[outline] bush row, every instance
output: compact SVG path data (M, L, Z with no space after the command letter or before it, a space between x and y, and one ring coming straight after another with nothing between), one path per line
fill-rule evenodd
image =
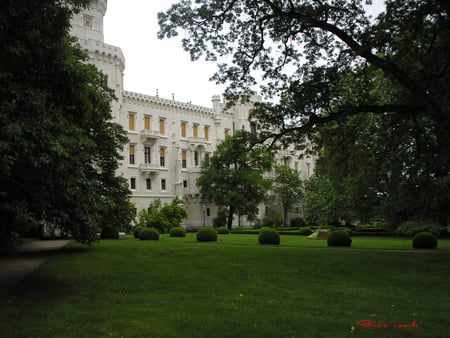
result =
M352 232L345 228L333 229L327 239L327 245L333 247L341 246L346 247L350 247L352 242L351 236ZM419 232L414 235L412 242L413 249L433 249L437 247L438 243L437 236L431 232ZM267 244L276 245L280 244L280 232L273 228L265 227L257 230L246 230L252 234L258 234L258 240L260 244ZM216 230L210 226L198 229L196 236L197 241L202 242L216 242L219 234L230 234L228 228L224 227L220 227ZM134 229L134 237L143 240L159 240L160 234L156 228L143 227L139 227ZM114 227L107 227L102 230L101 235L101 239L119 239L119 233ZM186 237L186 230L182 227L172 227L169 233L171 237ZM312 229L308 227L302 227L296 234L305 236L312 233ZM373 235L373 233L368 232Z

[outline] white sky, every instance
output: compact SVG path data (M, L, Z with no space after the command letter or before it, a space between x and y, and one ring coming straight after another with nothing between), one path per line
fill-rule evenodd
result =
M221 95L226 87L218 87L214 82L210 82L209 78L215 73L216 65L212 62L191 62L189 54L182 49L180 39L175 38L160 40L156 37L159 27L157 20L157 13L168 9L177 0L108 0L108 8L104 20L104 34L106 43L122 48L126 61L124 85L125 90L150 95L155 95L158 88L160 98L172 99L172 93L176 101L187 102L197 105L211 107L211 96L216 95Z
M226 87L219 86L209 80L216 70L215 62L207 62L199 61L191 62L189 54L182 49L180 39L175 38L160 40L156 37L159 27L157 20L157 13L168 9L179 0L108 0L108 8L104 20L104 34L106 43L120 47L125 55L126 63L124 84L125 90L150 95L156 95L157 89L161 98L172 99L172 93L176 101L187 102L200 106L211 107L211 96L216 95L221 95ZM384 2L381 0L374 0L374 7L379 7Z

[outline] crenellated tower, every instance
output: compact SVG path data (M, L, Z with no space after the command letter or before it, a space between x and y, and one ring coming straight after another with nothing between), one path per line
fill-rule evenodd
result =
M107 0L97 0L92 3L91 7L73 15L72 22L71 34L77 38L81 47L89 56L90 62L106 75L108 86L113 89L118 100L113 102L112 107L112 115L116 121L122 124L126 123L122 113L122 98L124 90L124 80L125 58L120 47L109 45L104 42L104 37L103 20L107 10Z

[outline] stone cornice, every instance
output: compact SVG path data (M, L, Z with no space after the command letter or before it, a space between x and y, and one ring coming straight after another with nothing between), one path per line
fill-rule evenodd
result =
M205 107L177 101L162 98L158 96L154 96L137 93L133 92L125 91L123 93L123 99L133 102L133 101L142 104L156 104L171 108L181 109L185 111L195 112L210 115L214 115L213 109Z
M117 60L120 64L123 71L125 68L125 58L121 48L98 41L89 39L90 40L77 40L81 48L90 53L105 56Z

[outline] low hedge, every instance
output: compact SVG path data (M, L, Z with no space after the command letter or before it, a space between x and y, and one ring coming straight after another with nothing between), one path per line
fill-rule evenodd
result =
M217 233L214 228L210 227L203 227L198 230L196 236L197 241L202 242L213 242L217 241Z
M312 234L313 232L311 228L309 227L303 227L298 230L298 235L303 236L308 236Z
M141 240L159 240L160 235L159 231L155 228L143 227L145 228L142 228L139 234L140 241Z
M177 226L176 227L172 227L169 231L170 238L171 237L185 237L186 235L186 229L182 228L184 227Z
M327 243L329 247L341 247L339 246L349 247L351 246L352 240L350 236L346 230L336 230L332 232L331 232L328 238L327 239Z
M280 244L280 236L278 232L275 229L271 228L262 228L260 231L258 238L259 244L265 244L276 245Z
M228 234L230 233L229 229L225 226L220 226L222 227L217 228L217 233L220 234Z
M436 236L430 232L419 232L413 237L412 244L413 248L418 249L434 249L437 247L438 241Z

